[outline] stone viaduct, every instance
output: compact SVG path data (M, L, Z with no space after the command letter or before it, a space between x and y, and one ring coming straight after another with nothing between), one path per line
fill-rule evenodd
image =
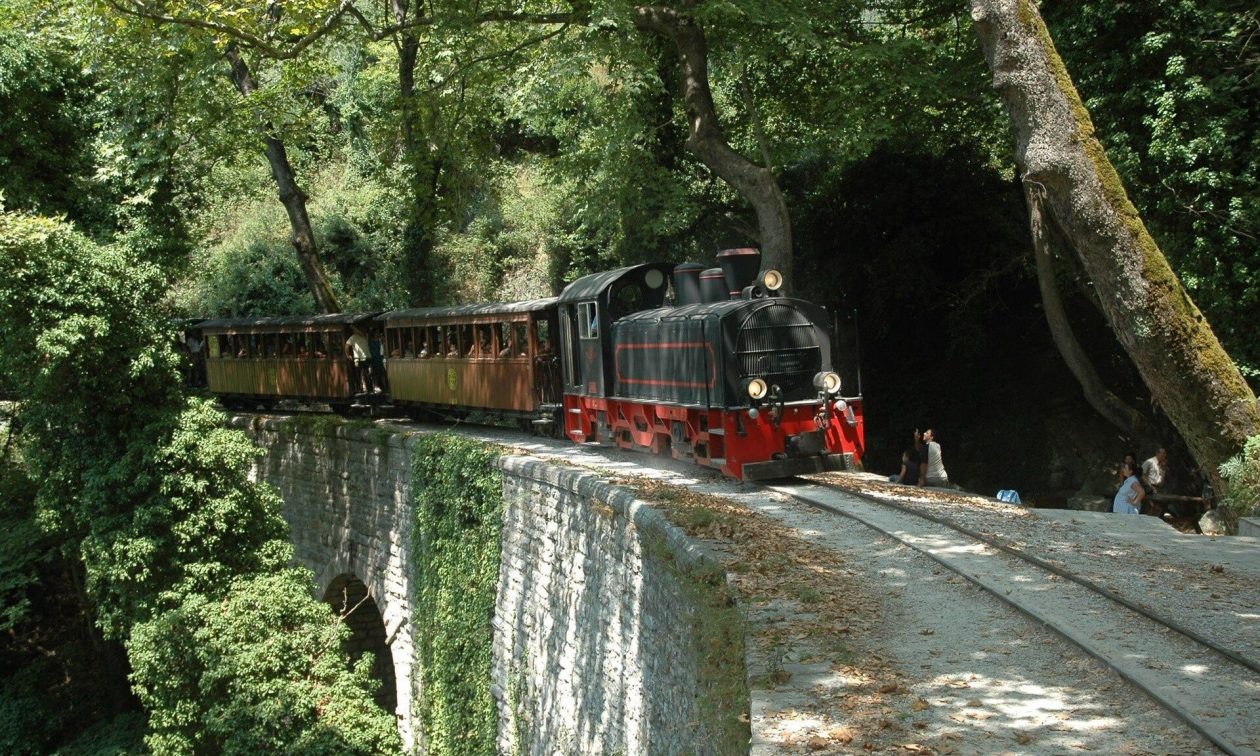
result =
M706 622L702 607L714 601L714 563L660 512L590 475L529 458L505 456L498 461L504 480L504 515L494 627L492 688L499 716L499 753L715 753L724 732L728 738L735 717L712 706L704 650L696 638L696 624ZM420 691L411 615L416 586L412 551L411 434L338 421L305 423L240 415L229 422L251 435L266 452L254 467L254 478L272 483L282 494L298 562L314 571L316 593L347 618L353 633L351 653L376 652L376 674L384 683L378 702L396 714L400 731L411 752L424 753L424 732L415 709Z

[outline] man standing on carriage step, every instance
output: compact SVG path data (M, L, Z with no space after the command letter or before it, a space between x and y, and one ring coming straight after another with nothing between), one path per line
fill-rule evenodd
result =
M369 371L371 355L370 347L365 334L359 327L353 326L351 335L346 340L346 356L350 359L353 373L352 378L352 389L360 393L369 393L372 389Z
M943 463L940 444L936 441L933 429L928 429L921 434L916 428L914 436L915 448L919 458L920 470L918 485L950 488L951 486Z

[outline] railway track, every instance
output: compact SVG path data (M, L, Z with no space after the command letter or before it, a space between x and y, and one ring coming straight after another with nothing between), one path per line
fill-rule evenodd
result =
M1252 657L1120 594L1083 575L1054 564L992 534L986 534L921 507L822 482L796 479L787 483L764 485L765 489L788 496L801 503L856 521L924 554L1059 634L1136 686L1224 752L1231 754L1260 754L1260 664Z

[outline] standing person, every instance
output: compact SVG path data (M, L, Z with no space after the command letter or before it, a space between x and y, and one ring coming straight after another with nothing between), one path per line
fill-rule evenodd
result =
M928 429L921 434L916 428L914 435L915 448L918 454L919 474L917 485L924 486L950 487L948 476L943 464L941 448L932 429Z
M1139 474L1142 486L1147 495L1146 500L1147 509L1142 513L1162 517L1164 513L1163 507L1156 503L1156 498L1166 479L1168 456L1165 447L1159 447L1154 456L1144 461L1141 465L1140 470L1135 469ZM1171 513L1175 516L1178 512Z
M1154 456L1144 461L1141 466L1141 481L1145 489L1153 496L1163 483L1167 467L1168 456L1165 448L1160 447Z
M351 363L352 369L352 388L356 389L357 393L365 393L370 392L368 371L371 358L370 346L367 337L359 327L353 326L351 335L346 340L345 352Z
M1122 466L1122 473L1126 477L1120 489L1115 495L1113 500L1112 513L1139 514L1141 502L1146 498L1146 493L1137 475L1137 466L1133 463L1126 461Z

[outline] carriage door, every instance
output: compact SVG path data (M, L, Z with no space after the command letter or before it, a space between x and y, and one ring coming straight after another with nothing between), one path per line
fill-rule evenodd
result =
M561 308L561 332L564 382L566 389L565 393L581 393L582 383L580 368L580 347L577 330L574 325L574 311L578 308L574 305L567 305Z
M587 301L571 305L565 305L562 309L562 328L565 347L564 366L566 393L591 396L602 396L604 388L603 353L601 345L601 327L598 304L594 301Z

